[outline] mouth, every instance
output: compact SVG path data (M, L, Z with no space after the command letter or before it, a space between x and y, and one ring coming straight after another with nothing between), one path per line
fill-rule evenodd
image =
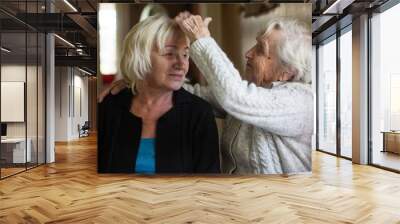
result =
M250 62L249 64L247 61L246 66L246 67L251 68Z
M185 75L176 73L172 73L167 75L169 76L169 77L175 80L179 80L179 81L183 79L185 77L183 76Z

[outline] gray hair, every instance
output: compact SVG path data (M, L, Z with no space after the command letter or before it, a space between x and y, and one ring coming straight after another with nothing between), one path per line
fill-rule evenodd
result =
M151 72L152 67L151 60L151 52L154 47L159 50L163 50L167 38L176 32L182 32L175 21L163 15L157 15L155 16L151 16L133 26L126 36L123 42L122 53L120 64L120 71L125 80L129 83L133 92L135 83L138 80L143 80L148 73Z
M312 51L311 34L310 30L306 28L305 24L302 23L297 20L293 19L285 18L277 18L272 20L267 24L266 29L261 32L260 31L260 35L269 35L272 31L277 30L282 32L282 36L276 45L276 51L282 66L291 70L296 71L292 81L296 81L306 83L311 83L311 65Z

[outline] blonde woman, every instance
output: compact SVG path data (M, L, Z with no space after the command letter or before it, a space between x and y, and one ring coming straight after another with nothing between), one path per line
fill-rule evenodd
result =
M189 62L189 41L174 20L163 16L152 16L134 26L127 35L124 41L120 69L125 81L131 86L115 95L108 95L99 105L98 150L98 172L143 173L147 174L164 173L220 173L220 166L217 130L211 106L205 101L181 88L188 70Z

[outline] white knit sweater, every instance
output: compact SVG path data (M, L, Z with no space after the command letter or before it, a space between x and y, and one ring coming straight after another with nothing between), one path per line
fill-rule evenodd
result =
M290 174L311 171L311 138L313 131L313 94L310 85L294 82L274 83L272 88L263 88L243 80L238 72L225 54L211 37L199 39L192 44L190 50L191 57L206 79L208 83L207 87L184 85L185 89L209 101L216 109L227 113L221 141L222 171L226 173L245 174L275 174L283 173Z

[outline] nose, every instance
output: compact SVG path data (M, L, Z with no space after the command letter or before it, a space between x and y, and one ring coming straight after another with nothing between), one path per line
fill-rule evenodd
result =
M250 59L252 57L253 53L254 46L253 48L252 46L252 48L248 50L245 54L246 59Z
M176 68L183 68L183 65L184 67L186 61L188 60L184 55L178 54L177 54L175 58L176 59L174 64Z

